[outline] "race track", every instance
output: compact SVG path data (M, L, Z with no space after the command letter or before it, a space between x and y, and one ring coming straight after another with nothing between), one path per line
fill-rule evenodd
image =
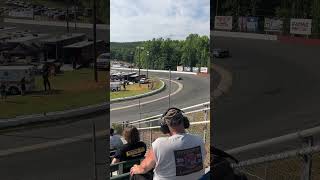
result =
M231 90L222 97L216 100L213 123L213 142L216 147L226 150L282 135L312 127L320 124L320 113L319 109L320 101L320 70L319 72L320 63L319 59L320 55L319 47L294 44L287 44L277 41L254 40L237 38L216 37L214 41L215 47L226 48L228 47L233 57L224 59L215 59L214 63L233 73L233 82ZM241 159L263 155L268 153L275 152L301 147L301 139L296 142L291 142L261 149L257 149L237 156Z

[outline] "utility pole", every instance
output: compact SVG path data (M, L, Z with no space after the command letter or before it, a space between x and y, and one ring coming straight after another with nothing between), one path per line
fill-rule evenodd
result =
M218 16L218 10L219 4L219 0L216 0L216 16Z
M66 14L67 13L66 17L67 23L67 33L69 33L69 1L67 4L67 8L66 12L67 10Z
M95 82L98 82L97 65L97 59L96 44L96 0L93 0L93 48L94 64L94 76Z
M97 180L97 169L96 164L97 166L96 159L96 129L94 120L92 120L93 138L92 136L93 148L93 159L94 169L93 180Z
M169 109L171 106L171 65L169 68L169 97L168 95L169 101Z
M139 68L138 66L139 69L138 74L140 78L140 76L141 62L140 55L140 50L143 50L145 48L143 47L138 47L140 46L137 47L138 51L139 65L138 64Z
M149 51L147 51L147 78L148 80L148 76L149 62Z

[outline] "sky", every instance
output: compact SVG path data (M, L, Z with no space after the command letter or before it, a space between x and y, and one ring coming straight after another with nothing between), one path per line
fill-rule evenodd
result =
M111 0L110 3L111 8L110 15L110 28L111 42L128 42L150 40L153 38L167 38L181 40L186 38L189 34L194 33L201 35L205 35L209 36L210 30L210 0Z

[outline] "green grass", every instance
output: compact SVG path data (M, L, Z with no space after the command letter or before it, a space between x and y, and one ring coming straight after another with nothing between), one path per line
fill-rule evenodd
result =
M105 72L99 72L100 81L96 84L93 79L93 71L90 69L83 69L72 72L66 72L63 74L55 76L50 78L51 85L53 90L49 93L45 93L43 90L42 80L41 76L36 78L36 88L35 92L28 94L24 96L8 96L7 101L5 102L0 100L0 118L9 118L21 115L40 113L64 110L71 109L93 104L101 103L106 101L105 93L106 81L107 77Z
M146 84L142 84L140 88L139 85L140 84L134 84L126 87L126 90L124 90L117 92L111 92L110 95L110 99L121 98L133 96L145 93L151 91L149 88L148 90L148 85ZM156 80L154 85L154 89L153 90L158 89L162 86L161 82L162 81Z

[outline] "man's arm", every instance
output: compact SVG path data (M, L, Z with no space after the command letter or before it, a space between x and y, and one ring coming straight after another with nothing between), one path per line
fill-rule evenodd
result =
M155 167L156 162L154 153L152 148L150 148L147 152L144 160L142 161L140 165L134 165L131 169L130 173L131 175L136 174L144 174L151 170L151 169Z

